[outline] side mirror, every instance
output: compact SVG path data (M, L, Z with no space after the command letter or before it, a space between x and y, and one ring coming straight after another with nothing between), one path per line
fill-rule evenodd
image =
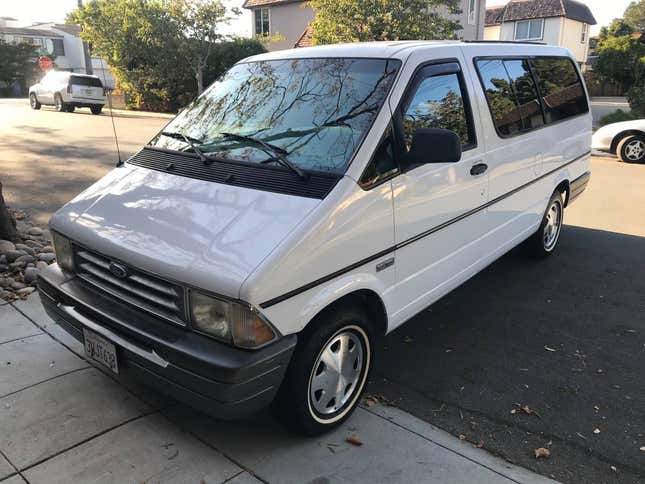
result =
M446 129L428 128L422 128L416 130L413 134L411 146L409 152L406 157L406 161L411 165L415 165L431 163L452 163L460 161L462 156L461 141L459 137L455 132Z

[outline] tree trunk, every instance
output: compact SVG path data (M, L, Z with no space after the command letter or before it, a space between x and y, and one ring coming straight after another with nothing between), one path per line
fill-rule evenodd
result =
M2 193L2 185L0 182L0 239L14 241L18 240L18 235L15 224L15 221L9 212L4 200Z
M203 82L204 84L204 67L202 63L200 62L197 67L196 73L197 89L197 95L201 95L204 89Z

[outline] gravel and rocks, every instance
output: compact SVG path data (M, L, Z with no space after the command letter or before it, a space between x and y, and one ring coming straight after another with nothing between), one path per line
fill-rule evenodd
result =
M0 240L0 300L11 301L28 297L36 288L38 274L55 261L55 255L47 232L39 227L30 224L24 212L13 212L18 221L17 228L21 240L14 242L6 240Z

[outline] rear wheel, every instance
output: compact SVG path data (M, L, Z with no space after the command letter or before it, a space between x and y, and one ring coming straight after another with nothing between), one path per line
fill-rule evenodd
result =
M61 95L57 92L54 97L55 103L55 109L59 112L65 112L67 109L67 105L63 101Z
M621 161L629 163L645 163L645 134L627 136L620 141L617 148L617 155Z
M31 93L29 97L30 101L30 107L35 110L39 110L41 107L41 103L39 102L38 101L36 96L35 93Z
M66 112L73 113L75 110L75 106L70 104L69 103L66 107Z
M102 110L102 106L93 106L91 107L90 107L92 114L97 115L101 114Z
M563 194L559 191L555 191L551 197L539 228L537 232L527 240L526 246L531 256L537 258L545 258L552 254L556 249L559 239L563 222L564 209Z
M275 403L274 408L285 425L297 433L308 435L315 435L331 430L344 422L351 414L356 407L368 376L373 361L373 330L365 311L359 306L345 305L322 314L314 323L316 329L305 335L298 345Z

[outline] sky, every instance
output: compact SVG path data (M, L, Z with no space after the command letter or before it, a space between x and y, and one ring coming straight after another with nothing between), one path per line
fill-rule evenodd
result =
M63 22L66 14L77 6L77 0L0 0L0 16L10 16L26 23L41 22ZM614 18L621 17L624 11L632 0L580 0L590 7L599 25L592 27L592 34L597 34L601 26L609 24ZM243 10L243 14L222 31L226 34L235 34L248 37L251 33L251 13L247 10ZM229 7L240 7L244 0L223 0L223 3ZM505 5L509 0L487 0L487 7Z
M589 6L598 23L596 26L592 26L591 31L591 35L596 35L599 33L600 27L610 24L613 19L622 17L625 10L633 0L578 0ZM506 4L510 0L487 0L487 7L498 6Z

